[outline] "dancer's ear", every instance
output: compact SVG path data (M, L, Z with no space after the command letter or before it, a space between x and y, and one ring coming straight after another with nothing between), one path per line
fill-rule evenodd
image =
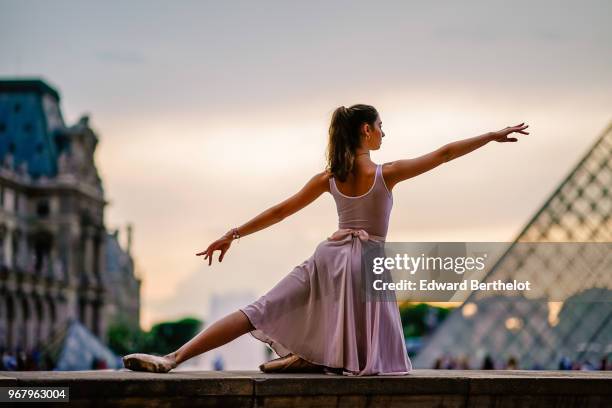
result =
M360 129L363 136L367 136L372 130L372 129L369 123L366 122L362 123L362 124Z
M365 142L368 138L369 133L372 132L372 129L370 125L366 122L364 122L360 127L361 140Z

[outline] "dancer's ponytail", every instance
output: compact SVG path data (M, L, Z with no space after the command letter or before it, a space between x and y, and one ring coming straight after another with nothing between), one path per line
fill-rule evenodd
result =
M369 105L358 104L347 108L343 106L338 108L333 112L329 129L329 137L327 149L327 169L332 173L334 177L342 182L346 181L348 175L352 171L355 157L355 152L360 144L360 127L363 122L373 125L379 115L375 108Z

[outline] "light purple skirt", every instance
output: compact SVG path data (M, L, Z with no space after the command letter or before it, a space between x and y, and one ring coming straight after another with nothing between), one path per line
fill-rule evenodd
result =
M313 255L296 267L269 291L254 302L240 309L248 318L255 329L249 333L257 339L268 344L280 357L293 353L312 363L340 371L345 375L406 375L413 369L406 351L405 342L397 302L365 300L361 269L361 240L357 237L349 235L341 239L323 241L317 247ZM325 370L331 374L333 370Z

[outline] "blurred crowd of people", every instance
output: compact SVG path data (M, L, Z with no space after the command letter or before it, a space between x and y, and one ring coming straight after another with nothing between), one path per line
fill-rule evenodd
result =
M536 363L529 367L519 367L519 363L517 358L513 356L504 361L497 361L490 355L486 355L482 360L480 364L475 365L471 365L468 357L464 355L458 356L445 355L436 359L433 369L449 369L468 370L472 369L489 370L495 369L510 370L524 369L535 370L542 370L545 368ZM573 361L567 357L561 358L557 369L562 370L612 370L612 362L609 362L607 356L603 356L599 362L595 364L587 360L581 361Z
M44 357L40 350L36 348L28 351L22 349L18 349L15 351L11 351L1 348L0 349L0 354L1 358L0 363L0 371L17 371L40 370L52 370L53 364L48 355Z
M39 349L35 348L28 351L22 349L18 349L15 351L10 351L0 347L0 371L49 371L54 370L55 365L49 354L42 353ZM108 368L107 362L104 359L93 357L91 364L91 370Z

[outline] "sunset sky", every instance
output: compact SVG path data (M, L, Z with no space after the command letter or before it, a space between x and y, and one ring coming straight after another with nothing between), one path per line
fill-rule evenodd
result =
M100 139L95 158L109 202L105 217L109 229L123 227L121 239L125 243L125 222L134 223L134 253L138 273L143 279L142 326L188 314L206 319L210 294L245 292L254 300L312 254L317 244L337 229L337 215L332 197L327 193L305 209L282 222L234 243L223 262L209 267L196 255L222 234L298 191L314 174L323 170L329 118L336 106L367 102L379 110L386 135L382 148L371 155L376 163L415 157L451 142L526 121L532 134L519 137L519 143L491 143L474 152L396 186L388 241L511 241L612 119L612 53L610 49L612 5L610 1L550 1L392 2L161 2L0 1L0 77L42 77L61 92L64 117L69 125L88 112Z

